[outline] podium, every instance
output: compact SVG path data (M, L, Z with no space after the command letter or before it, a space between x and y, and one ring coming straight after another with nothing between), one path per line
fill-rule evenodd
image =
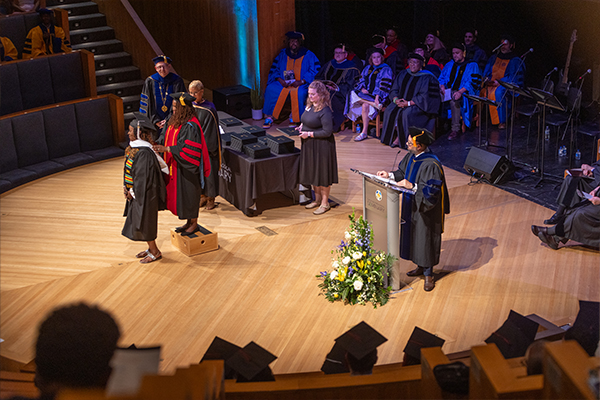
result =
M363 177L363 218L369 222L372 226L373 232L373 248L377 250L384 251L393 255L399 259L400 229L400 224L404 222L400 220L400 194L405 193L414 194L413 190L408 189L393 185L390 181L380 178L375 175L352 169L353 172L357 173ZM395 264L392 272L392 276L388 278L388 286L391 285L393 290L400 290L399 270Z

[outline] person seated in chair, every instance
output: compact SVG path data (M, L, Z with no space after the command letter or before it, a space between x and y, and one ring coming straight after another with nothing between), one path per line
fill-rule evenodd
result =
M548 228L534 225L531 226L532 233L554 250L558 250L560 242L565 243L570 239L600 249L600 186L598 186L590 192L591 197L581 202L572 208L568 209L554 226Z
M316 80L327 81L331 81L337 85L338 90L332 90L330 87L331 101L331 105L333 113L334 123L334 130L340 128L345 119L344 111L347 96L354 87L361 72L353 61L348 60L348 52L345 44L341 43L335 46L334 53L334 58L326 63L315 77Z
M25 59L60 53L70 53L72 50L69 41L66 37L64 30L60 27L54 25L52 21L53 15L53 11L44 8L37 11L41 18L41 23L30 30L26 38L23 50L23 58Z
M4 37L0 36L0 62L5 62L14 60L18 58L18 52L13 43L8 37Z
M346 102L345 114L350 120L355 121L362 116L363 127L362 132L353 140L358 141L366 139L368 134L369 121L375 118L387 99L390 91L392 79L392 72L389 66L383 62L383 50L379 48L371 48L367 53L369 65L364 68L361 74L360 79L354 90L349 93Z
M296 126L304 110L308 93L308 86L314 79L320 68L319 60L314 53L302 46L304 37L300 32L291 31L286 33L287 44L286 48L282 49L274 60L268 75L263 112L266 116L263 127L266 129L270 128L274 121L280 118L280 114L287 99L290 98L291 106L290 126Z
M465 61L466 49L462 43L455 43L451 49L453 60L446 64L439 78L440 90L443 97L447 90L451 90L451 96L449 102L448 116L451 120L451 131L448 136L448 140L453 140L462 132L461 125L461 116L464 127L469 129L471 125L471 116L473 112L473 102L463 96L464 93L474 95L479 90L481 82L481 76L477 63Z
M466 53L465 57L467 61L471 61L477 63L479 67L482 72L484 70L488 59L485 51L478 45L476 43L478 35L478 30L470 28L464 31L464 44L466 48Z
M395 79L389 97L393 100L383 113L383 126L380 141L392 147L404 146L405 139L408 135L408 127L413 126L418 126L431 131L434 129L436 118L439 112L441 102L438 79L431 73L423 70L424 57L412 52L409 56L409 69L401 71Z

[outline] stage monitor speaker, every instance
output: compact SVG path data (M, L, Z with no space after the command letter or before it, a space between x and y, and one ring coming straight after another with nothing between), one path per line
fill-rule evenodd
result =
M471 147L466 159L464 166L464 168L470 175L479 179L485 179L491 183L496 184L508 179L509 173L513 168L512 163L504 156L500 156L476 147Z
M240 119L247 119L252 117L251 110L250 89L241 85L235 85L237 86L226 87L213 90L213 102L217 110L226 112L228 114Z

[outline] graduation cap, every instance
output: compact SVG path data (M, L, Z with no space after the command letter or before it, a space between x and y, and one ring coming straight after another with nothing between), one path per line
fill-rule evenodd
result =
M466 48L464 44L459 42L454 42L450 48L451 49L455 49L453 48L460 49L462 51L466 51Z
M289 39L297 39L304 40L304 35L300 32L294 31L290 31L285 34L285 36Z
M171 64L172 62L172 60L168 57L164 55L159 55L155 57L152 60L155 65L160 62L165 62L163 63Z
M412 365L420 363L421 357L421 348L442 347L446 340L436 336L416 326L415 327L404 349L405 357L405 363L402 365Z
M37 11L40 16L43 15L53 15L53 11L46 8L42 8L38 10Z
M181 104L181 105L193 107L193 101L194 103L195 99L193 96L186 92L175 92L177 93L172 93L168 95L174 99L174 100L178 100Z
M251 342L242 349L237 350L233 355L226 360L225 364L235 371L238 377L237 382L262 381L274 381L273 375L268 365L278 358L254 342Z
M379 45L377 44L385 43L386 40L384 36L377 34L376 34L372 36L371 41L372 46Z
M321 370L327 374L349 372L349 367L346 365L345 358L347 352L356 359L360 360L371 354L379 346L388 340L363 320L336 339L336 343L326 358Z
M600 302L584 301L580 300L579 303L580 308L573 326L566 331L564 338L566 340L576 340L589 355L593 356L598 345L598 339L600 335L599 323L600 317Z
M139 126L138 125L142 128L149 130L153 133L157 130L156 126L148 119L146 114L143 114L138 112L134 112L133 114L135 118L130 124L131 125L135 127Z
M416 59L421 61L422 62L426 61L425 60L424 57L417 53L412 52L408 54L408 59Z
M384 55L384 51L380 48L372 47L368 49L366 53L366 58L369 59L374 53L378 53L382 55L382 56Z
M200 362L207 360L227 360L232 357L235 353L242 348L217 336L216 335ZM225 379L235 379L235 372L225 361L224 373Z
M409 133L411 137L419 143L428 146L434 142L435 138L433 133L426 129L413 126L409 127Z
M534 341L539 325L537 322L531 320L512 310L511 310L507 319L501 327L485 340L486 343L495 343L505 359L524 356L529 345Z

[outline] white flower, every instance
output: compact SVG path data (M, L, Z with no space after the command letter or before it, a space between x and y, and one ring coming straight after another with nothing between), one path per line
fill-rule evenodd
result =
M336 278L338 274L338 272L334 270L334 272L333 270L330 274L330 279L332 279L332 280Z
M345 234L345 239L348 240L352 237L350 233L346 231Z
M351 261L351 258L348 256L346 256L342 261L342 263L346 265L350 263L349 262Z
M352 256L355 260L358 260L362 258L362 253L357 251L358 252L354 252Z
M363 282L360 280L356 280L353 285L355 290L358 291L360 291L361 290L363 286Z
M333 260L332 266L334 269L338 269L339 267L339 261L335 260L334 262Z

